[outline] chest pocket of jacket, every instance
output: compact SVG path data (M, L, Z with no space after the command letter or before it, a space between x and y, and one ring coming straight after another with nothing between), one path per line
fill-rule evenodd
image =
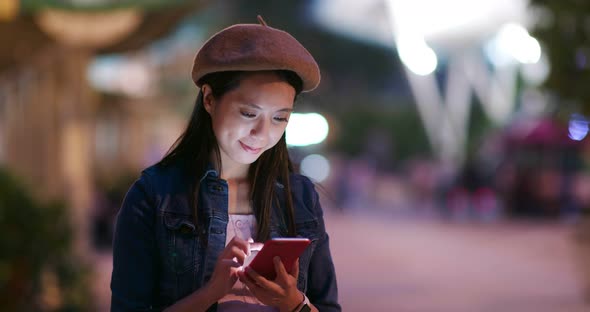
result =
M164 222L167 241L166 240L167 247L166 260L166 266L176 273L184 273L196 266L196 262L195 251L197 247L197 242L198 238L195 226L189 216L173 214L164 214Z

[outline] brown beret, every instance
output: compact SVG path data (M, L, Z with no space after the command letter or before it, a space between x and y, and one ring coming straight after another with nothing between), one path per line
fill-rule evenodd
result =
M303 83L303 91L310 91L316 88L320 81L320 75L319 68L312 55L292 36L284 31L267 26L260 16L258 16L259 24L237 24L224 29L209 38L196 54L192 71L192 79L199 88L202 84L201 78L210 73L224 71L249 71L272 70L290 70L296 73L301 79Z

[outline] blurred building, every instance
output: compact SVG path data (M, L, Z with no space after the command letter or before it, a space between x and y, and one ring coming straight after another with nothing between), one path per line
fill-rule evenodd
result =
M144 104L139 111L137 103L107 98L91 89L87 78L89 65L96 55L135 51L169 33L183 18L201 8L207 1L86 1L82 2L64 1L43 2L8 0L0 3L0 130L0 165L9 168L25 182L37 197L44 199L64 199L71 206L74 223L78 228L77 247L84 250L88 244L89 215L93 206L95 175L108 166L114 172L133 162L130 158L143 156L143 130L156 127L145 120L153 120L155 115L165 119L167 115L156 105ZM114 129L126 135L117 140L118 135L108 135ZM137 77L128 77L131 86Z

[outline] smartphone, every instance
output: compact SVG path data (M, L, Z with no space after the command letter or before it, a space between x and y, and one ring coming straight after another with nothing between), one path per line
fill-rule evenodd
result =
M298 257L300 256L310 243L310 240L306 238L274 238L265 242L262 248L251 261L248 266L256 272L269 280L274 280L276 277L276 272L274 266L273 259L275 256L279 256L286 270L289 271Z

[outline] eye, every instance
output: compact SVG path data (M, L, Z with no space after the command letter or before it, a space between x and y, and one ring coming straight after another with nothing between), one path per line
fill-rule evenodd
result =
M286 117L274 117L275 120L281 122L288 122L288 118Z
M247 118L254 118L256 115L253 113L247 112L245 111L241 111L241 115Z

